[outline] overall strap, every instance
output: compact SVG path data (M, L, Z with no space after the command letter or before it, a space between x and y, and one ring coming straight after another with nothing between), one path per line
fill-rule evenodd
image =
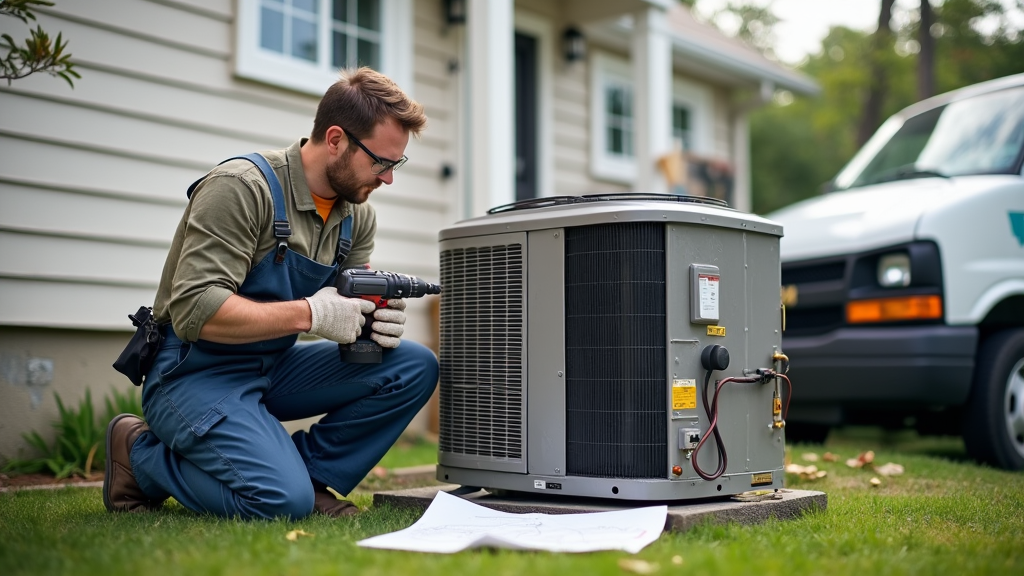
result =
M257 153L251 153L246 155L231 157L218 164L222 164L235 159L242 159L252 162L259 170L268 184L271 192L274 208L273 234L278 241L275 256L275 262L282 263L288 246L287 239L292 235L285 208L283 187L270 165L264 157ZM195 188L207 177L205 176L192 184L187 191L187 196L190 198ZM351 234L351 223L350 228L349 237Z
M340 267L348 256L352 246L353 215L350 214L344 218L341 224L341 230L339 236L336 262Z

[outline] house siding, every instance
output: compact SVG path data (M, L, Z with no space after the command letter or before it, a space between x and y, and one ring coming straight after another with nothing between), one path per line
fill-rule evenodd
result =
M55 7L36 10L39 24L51 34L63 33L81 76L73 90L61 80L39 73L0 88L0 277L0 455L11 456L21 444L20 433L32 429L46 432L56 413L53 391L74 405L90 387L97 401L112 387L127 388L127 380L109 368L132 328L125 315L153 300L169 243L186 202L185 189L219 161L238 154L284 147L310 132L318 98L234 77L232 65L235 3L231 0L60 0ZM376 191L372 201L380 219L372 265L437 280L437 232L453 220L454 180L441 180L440 164L455 162L455 81L445 71L457 48L453 38L441 36L440 0L416 1L415 84L407 89L427 106L428 132L408 146L410 161L397 176L394 185ZM427 301L411 302L408 338L428 343L435 341ZM51 375L30 375L25 368L32 359L47 359L53 367ZM20 22L4 17L2 31L24 36Z
M0 456L13 456L24 430L47 432L57 412L53 392L75 405L89 386L98 401L111 387L127 388L127 380L109 368L129 335L128 313L152 301L172 234L183 211L187 186L224 158L254 151L284 147L310 132L319 97L234 76L236 0L58 0L56 6L36 9L39 24L51 34L62 33L82 77L71 90L64 82L41 73L0 86L0 307ZM442 0L410 0L412 36L408 66L413 81L406 88L426 109L429 124L423 136L409 141L409 159L392 184L373 193L379 224L372 266L438 280L438 231L471 214L471 190L467 190L467 133L466 25L446 25ZM627 192L629 186L592 177L591 152L591 79L590 60L566 64L562 56L561 35L567 23L565 2L518 0L514 4L524 26L546 37L542 105L551 121L540 130L544 188L557 195ZM733 90L691 77L712 90L710 144L716 158L733 161ZM406 338L437 346L435 297L410 301ZM0 18L0 31L24 38L26 28L14 18ZM613 52L628 59L628 43L602 47L597 39L589 49Z
M591 71L589 67L592 59L567 66L559 63L562 68L556 76L554 100L555 114L556 195L576 195L583 194L628 192L632 190L631 186L604 180L593 176L590 167L591 114L601 112L590 110ZM708 149L715 158L729 162L733 161L731 102L732 90L709 84L705 81L675 72L673 78L682 78L707 88L711 94L707 112L710 123ZM601 46L592 46L591 50L597 50L628 61L630 55Z
M558 57L556 66L561 69L556 75L554 93L555 127L554 131L555 169L555 187L557 195L573 195L624 192L629 190L628 186L597 179L591 176L590 165L591 114L590 107L590 85L588 61L582 61L567 65Z

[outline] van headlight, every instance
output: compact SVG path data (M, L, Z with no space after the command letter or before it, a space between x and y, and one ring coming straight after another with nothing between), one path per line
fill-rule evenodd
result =
M877 280L879 285L885 288L900 288L909 286L911 282L911 272L910 259L908 254L900 252L883 255L878 261L877 272Z

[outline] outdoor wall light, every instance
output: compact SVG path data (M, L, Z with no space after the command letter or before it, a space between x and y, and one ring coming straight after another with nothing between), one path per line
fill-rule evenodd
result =
M564 31L562 39L564 58L569 63L581 60L586 56L586 42L585 37L581 31L576 27L570 26Z
M452 25L465 24L466 20L466 0L445 0L444 4L445 14L445 20L448 25Z

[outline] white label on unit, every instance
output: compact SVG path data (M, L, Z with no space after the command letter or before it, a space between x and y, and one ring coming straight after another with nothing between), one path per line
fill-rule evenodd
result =
M706 318L719 318L719 285L720 277L715 275L705 274L700 274L698 278L700 310L700 316Z
M541 480L534 480L534 488L537 489L546 489L545 481Z

